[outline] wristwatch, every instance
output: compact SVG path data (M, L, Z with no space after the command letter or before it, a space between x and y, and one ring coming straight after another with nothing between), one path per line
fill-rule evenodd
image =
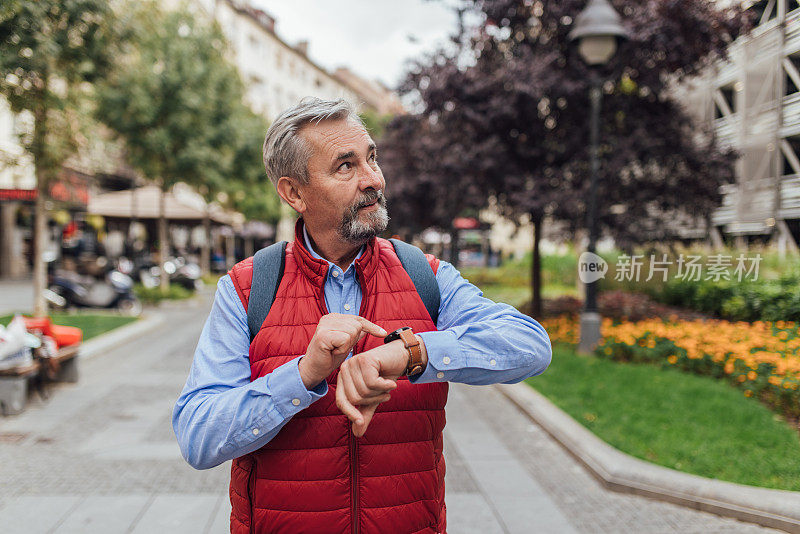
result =
M388 334L384 339L384 343L389 343L398 339L403 341L405 346L409 353L409 359L404 373L403 374L407 376L415 376L422 373L424 369L422 358L422 352L420 347L420 343L410 327L402 327Z

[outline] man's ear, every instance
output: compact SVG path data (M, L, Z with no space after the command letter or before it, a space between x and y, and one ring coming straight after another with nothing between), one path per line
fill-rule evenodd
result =
M283 176L279 179L276 185L277 191L280 197L297 212L302 215L306 211L307 207L299 189L299 185L293 178Z

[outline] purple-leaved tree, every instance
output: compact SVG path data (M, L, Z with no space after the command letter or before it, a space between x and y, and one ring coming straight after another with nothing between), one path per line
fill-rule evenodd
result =
M485 206L492 197L502 214L517 222L524 215L534 224L532 283L534 316L541 313L541 286L539 240L545 215L565 223L568 234L584 227L589 182L588 97L592 76L601 76L604 90L600 136L601 173L599 178L597 215L600 233L612 236L621 247L672 239L676 219L701 226L719 201L718 185L733 181L735 153L719 149L711 132L701 130L672 95L670 85L699 72L714 57L724 57L727 45L750 26L750 15L738 7L721 8L711 0L612 0L631 37L600 72L592 72L582 61L568 38L576 16L586 4L583 0L476 0L463 4L480 24L456 35L454 51L440 51L413 65L400 90L417 96L420 113L391 122L382 141L382 165L395 191L403 191L403 202L393 203L393 215L409 228L433 225L448 228L452 217Z

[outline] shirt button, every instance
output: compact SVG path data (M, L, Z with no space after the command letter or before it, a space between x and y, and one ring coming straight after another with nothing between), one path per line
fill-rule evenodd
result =
M489 363L490 363L491 366L495 366L497 362L496 361L495 359L491 359Z
M334 270L333 269L332 276L336 278L337 276L338 278L338 271Z
M436 376L439 380L440 379L444 378L444 373L440 371L439 373L438 371Z
M258 428L253 428L252 431L253 435L256 435L256 437L259 433L260 432Z
M345 310L350 310L351 306L349 304L345 304L344 307Z
M299 406L300 404L300 399L296 398L295 398L291 401L294 406Z
M450 357L445 356L442 361L443 361L444 364L450 364L451 360Z

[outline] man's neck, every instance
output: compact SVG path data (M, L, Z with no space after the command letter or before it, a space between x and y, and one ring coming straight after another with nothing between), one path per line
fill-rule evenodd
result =
M354 245L341 239L334 229L327 231L313 230L306 225L305 228L314 251L326 260L338 266L342 271L346 271L350 265L357 256L362 245Z

